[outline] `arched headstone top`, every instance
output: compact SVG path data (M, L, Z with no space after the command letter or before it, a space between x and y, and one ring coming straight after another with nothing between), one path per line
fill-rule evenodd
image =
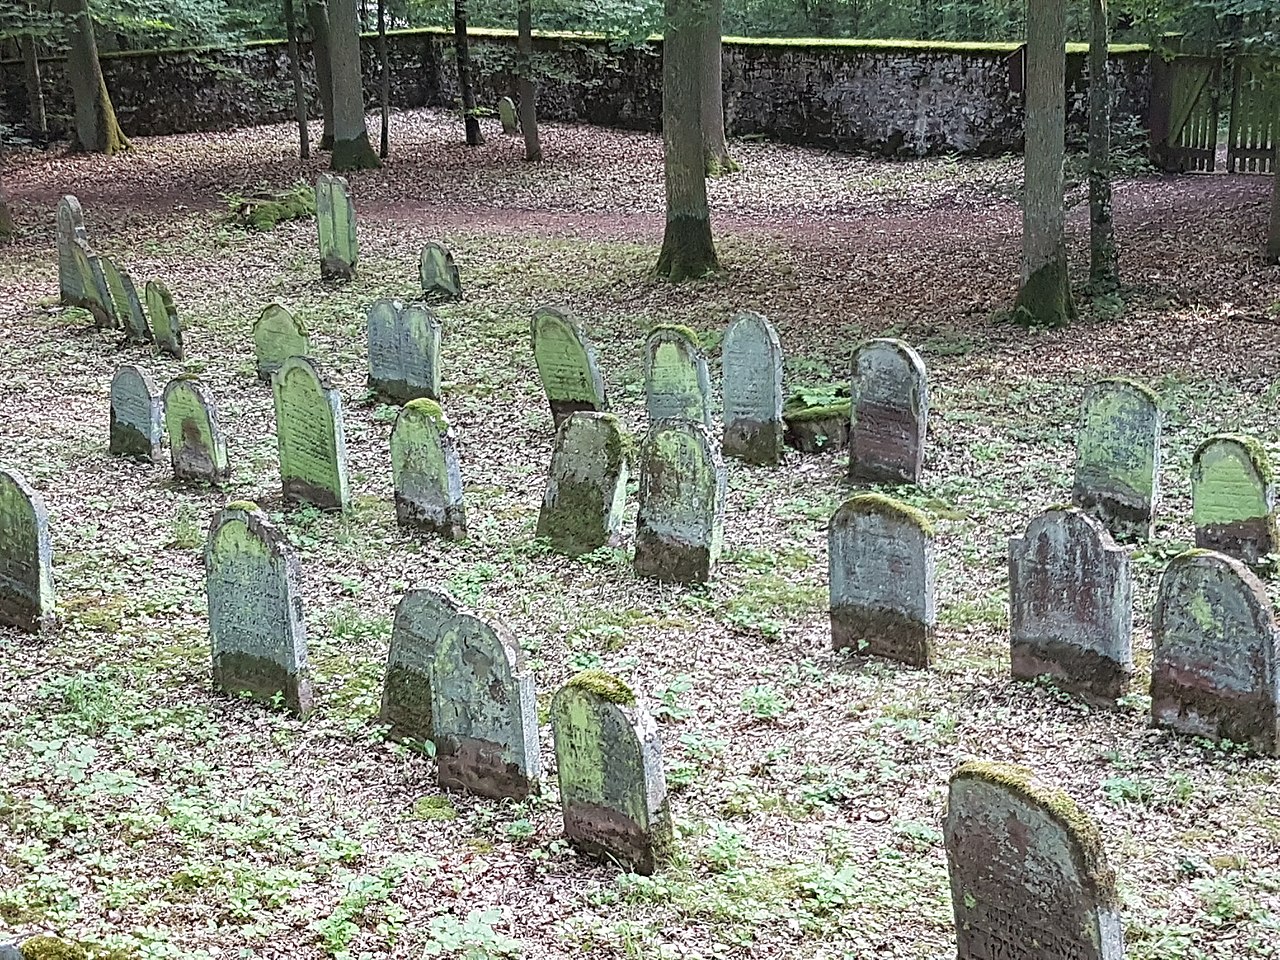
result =
M602 412L609 408L595 348L582 325L565 306L545 305L533 311L530 327L531 343L537 369L551 408L554 423L557 427L572 413L582 411Z
M855 496L848 499L838 508L832 519L833 524L843 525L862 517L872 517L899 522L915 527L923 536L933 539L935 532L932 523L924 512L907 504L881 494L869 493Z
M0 623L33 633L49 631L55 626L52 554L48 513L41 495L18 471L0 468L0 567Z

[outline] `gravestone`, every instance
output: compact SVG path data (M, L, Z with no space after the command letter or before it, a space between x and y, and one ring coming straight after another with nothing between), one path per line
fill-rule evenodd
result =
M515 102L509 97L501 97L498 102L498 111L503 133L507 135L514 135L519 134L520 130Z
M219 423L216 404L204 385L191 377L179 377L169 382L164 391L165 422L175 480L205 482L219 488L230 476L226 445Z
M112 303L115 318L125 331L126 339L132 342L150 342L152 338L151 332L134 284L129 274L120 270L110 257L100 257L100 263L103 276Z
M421 398L409 402L400 411L393 427L390 444L397 521L401 527L420 530L450 539L466 539L466 524L460 468L451 430L439 404L429 399Z
M349 505L346 446L340 393L323 381L312 362L304 357L292 356L285 359L272 378L282 489L286 501L309 503L326 510L346 510Z
M420 281L425 299L429 302L438 302L460 300L462 296L459 271L450 252L439 243L430 242L423 246L420 255Z
M164 282L153 280L146 283L145 290L145 299L154 341L159 349L180 360L183 358L182 330L180 320L172 297Z
M1158 479L1162 415L1154 393L1142 385L1125 380L1107 380L1092 385L1085 394L1076 443L1076 455L1072 498L1074 503L1099 520L1119 540L1146 540L1150 538L1155 508L1158 501Z
M622 681L601 671L585 671L572 679L554 695L551 710L565 836L573 846L589 856L617 860L624 869L643 875L650 875L671 852L672 826L661 755L661 743L654 720L637 702L635 695Z
M1276 489L1272 467L1266 451L1253 437L1218 435L1205 441L1194 454L1191 473L1192 507L1196 547L1222 552L1252 565L1261 565L1268 554L1277 553Z
M310 357L311 349L309 334L304 324L281 304L271 303L263 309L254 324L253 329L257 376L259 380L270 381L273 375L289 356Z
M426 589L415 589L406 593L396 607L378 722L388 727L388 737L394 740L422 745L434 741L432 706L432 671L439 638L443 629L459 611L454 601L446 594Z
M355 276L358 260L358 247L355 212L347 179L327 172L318 177L316 188L316 205L322 279L350 280Z
M533 352L541 380L550 405L554 426L558 428L567 417L576 411L603 412L609 409L603 381L598 365L595 349L579 322L563 308L544 306L534 312L531 329Z
M155 463L163 456L164 410L162 396L149 374L137 366L125 364L119 367L114 375L110 389L109 454L130 457Z
M0 624L31 633L47 632L55 626L54 599L48 514L41 496L18 472L0 468Z
M310 712L312 701L297 563L290 547L257 506L249 501L234 501L219 512L212 523L205 550L206 578L215 688L232 696L244 695L269 703L279 696L289 711L302 717Z
M384 299L378 301L369 308L367 334L369 372L368 385L372 391L393 402L402 403L421 398L439 400L441 375L439 363L441 324L430 310L419 304L402 305L398 302Z
M84 274L76 259L77 240L88 244L88 236L84 225L82 207L74 195L65 195L59 202L56 211L60 298L62 306L81 306L87 294L84 284Z
M651 332L646 342L644 369L647 413L651 422L670 419L684 419L696 422L710 430L714 429L710 404L710 385L706 361L698 345L696 334L687 328L672 326L659 326Z
M537 536L547 538L556 551L571 556L578 556L615 542L624 510L628 475L627 440L616 417L609 413L573 413L557 430L548 479L537 526Z
M852 365L849 478L856 482L888 484L919 484L923 467L928 415L928 389L926 368L920 356L903 341L890 339L876 339L861 344L855 352Z
M100 259L91 252L87 241L76 239L71 245L71 256L75 266L75 270L79 277L79 289L82 297L75 305L91 312L97 329L112 329L118 326L114 304L108 290Z
M727 475L719 453L705 427L698 423L682 420L661 420L652 424L642 447L634 569L638 576L683 583L709 581L722 546Z
M758 465L777 465L781 456L784 426L782 416L783 401L782 384L783 362L781 346L776 330L763 316L745 311L736 316L730 324L722 345L724 417L724 429L722 451L725 455Z
M957 939L957 960L1124 960L1123 936L1114 874L1108 866L1096 824L1063 792L1040 784L1026 767L973 761L956 769L950 780L944 830Z
M1052 508L1031 521L1023 537L1011 538L1009 548L1010 606L1012 676L1028 680L1048 674L1059 687L1097 704L1111 704L1126 692L1133 670L1131 647L1133 590L1127 551L1116 545L1100 522L1077 508Z
M1150 693L1152 723L1190 735L1241 742L1264 754L1280 754L1280 675L1277 671L1277 628L1274 611L1261 580L1240 561L1211 551L1191 550L1172 559L1161 580L1152 623L1153 649Z
M830 611L833 647L888 658L915 666L928 666L932 659L936 625L934 532L927 518L916 509L879 494L863 494L847 500L834 514L828 528Z

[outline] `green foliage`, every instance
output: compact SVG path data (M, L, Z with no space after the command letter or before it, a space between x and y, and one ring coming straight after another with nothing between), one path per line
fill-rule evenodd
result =
M464 921L449 915L438 916L431 921L431 938L424 948L424 956L454 958L458 960L497 960L501 958L518 956L522 949L520 942L494 930L494 926L502 917L501 909L493 908L484 910L472 910Z
M224 196L229 211L228 220L243 227L261 232L268 232L284 221L313 218L316 213L316 202L314 188L304 183L299 183L286 189L277 191L262 189L248 194L232 193Z

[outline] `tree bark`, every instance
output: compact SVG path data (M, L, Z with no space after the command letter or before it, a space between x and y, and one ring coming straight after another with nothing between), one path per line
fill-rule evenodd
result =
M665 27L662 47L664 163L666 194L666 223L663 242L656 269L658 273L676 282L714 272L719 266L711 231L706 186L701 112L705 57L704 28L707 0L665 0Z
M1022 284L1014 312L1014 320L1029 326L1056 327L1071 323L1077 316L1068 280L1063 207L1063 164L1065 148L1065 74L1066 0L1037 0L1028 6L1026 64L1027 68L1023 218Z
M525 144L525 161L536 162L543 159L537 120L535 82L533 73L532 12L532 0L517 0L518 35L517 40L517 78L518 117Z
M1280 263L1280 143L1278 143L1272 175L1273 179L1272 201L1267 244L1267 258L1269 262Z
M380 75L381 121L379 156L385 159L389 154L389 126L390 82L389 61L386 30L386 0L378 0L377 10L378 32L378 48Z
M366 122L360 50L360 33L355 0L330 0L329 36L334 108L334 137L331 167L335 172L380 167L380 161L370 142Z
M9 194L4 184L0 182L0 242L7 241L16 234L16 226L13 219L9 201Z
M466 141L468 146L479 146L485 144L476 113L476 101L470 65L469 40L467 30L467 9L466 0L454 0L454 25L455 53L461 106L464 120Z
M702 79L701 96L702 105L701 122L704 146L706 175L714 177L738 171L739 167L729 154L725 130L722 63L722 28L723 0L704 0L706 12L701 24L704 75Z
M110 155L130 148L130 142L121 130L106 85L99 61L93 25L88 6L88 0L57 0L57 8L67 19L69 46L67 68L72 89L75 109L75 147L79 150Z
M285 22L290 74L294 97L295 115L299 130L300 158L305 160L310 158L310 147L307 105L301 75L294 4L293 0L283 0L283 15Z
M28 101L30 130L40 134L47 134L48 130L47 119L39 63L35 41L32 36L24 36L19 39L24 65L24 74Z
M312 48L316 77L323 117L322 135L319 146L321 150L332 150L334 143L334 96L332 78L332 60L328 9L326 0L307 0L306 13L312 37Z
M1089 135L1090 271L1091 286L1097 292L1115 291L1119 287L1118 260L1112 211L1111 142L1111 91L1107 71L1108 47L1110 36L1107 0L1091 0L1091 32L1089 48Z

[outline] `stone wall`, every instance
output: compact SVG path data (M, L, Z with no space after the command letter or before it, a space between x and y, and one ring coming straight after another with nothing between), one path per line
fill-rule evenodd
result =
M886 41L752 40L730 38L725 43L726 116L732 135L757 135L794 143L902 157L944 153L988 154L1021 149L1022 97L1016 90L1019 65L1016 45L938 44ZM243 49L151 51L103 56L103 68L124 129L131 135L162 135L288 121L293 108L285 44L267 41ZM661 45L658 40L637 48L615 49L601 38L548 34L537 39L536 56L540 71L539 110L543 119L657 130L661 112ZM393 107L447 106L457 97L450 35L438 30L394 31L389 37ZM503 31L473 31L473 57L478 69L478 97L486 105L513 91L514 35ZM1149 56L1145 48L1117 48L1112 60L1118 116L1145 120L1150 88ZM27 115L20 63L0 63L0 120L16 125ZM65 126L72 109L61 60L43 64L50 121ZM1068 57L1070 123L1082 129L1086 110L1083 50L1073 49ZM374 39L366 36L363 49L367 94L372 109L377 95ZM309 48L303 44L303 73L313 111L318 108Z

